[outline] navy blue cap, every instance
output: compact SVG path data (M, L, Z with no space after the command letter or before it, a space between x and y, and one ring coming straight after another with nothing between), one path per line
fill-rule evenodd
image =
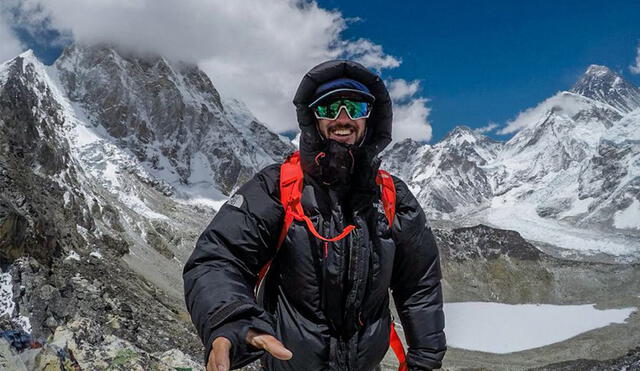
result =
M308 105L312 107L318 103L330 97L348 92L360 95L364 101L371 103L375 102L375 98L365 85L355 80L347 78L339 78L322 84L315 90L313 102Z

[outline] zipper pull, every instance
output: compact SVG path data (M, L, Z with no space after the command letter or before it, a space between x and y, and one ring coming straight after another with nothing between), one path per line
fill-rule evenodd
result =
M328 255L328 243L326 240L324 243L324 258L326 259Z

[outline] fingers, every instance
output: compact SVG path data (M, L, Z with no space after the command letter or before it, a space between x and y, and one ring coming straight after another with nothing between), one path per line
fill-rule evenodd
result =
M262 333L258 333L253 330L249 330L247 337L247 342L256 348L263 349L279 360L287 360L291 359L293 355L291 351L286 348L280 341L271 335Z
M229 352L231 348L231 342L227 338L221 337L217 337L213 343L212 349L209 356L207 366L207 371L226 371L230 370L230 365Z

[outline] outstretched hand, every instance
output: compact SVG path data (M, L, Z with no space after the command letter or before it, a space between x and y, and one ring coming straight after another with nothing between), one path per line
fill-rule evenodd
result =
M292 358L292 352L286 348L280 341L271 335L264 333L260 333L250 328L244 341L256 348L265 350L274 357L281 360L288 360ZM226 337L217 337L214 341L208 360L207 367L207 371L226 371L230 370L230 361L229 354L232 344Z

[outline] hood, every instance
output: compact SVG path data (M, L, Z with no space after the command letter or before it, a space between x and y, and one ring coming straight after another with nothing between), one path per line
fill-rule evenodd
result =
M392 103L386 87L380 77L359 63L346 60L332 60L320 64L312 68L303 78L296 92L293 102L296 107L297 119L301 130L300 145L300 152L303 171L314 176L320 176L322 170L315 159L322 152L327 151L330 142L322 138L317 128L317 121L312 111L308 106L311 102L318 87L326 82L340 78L349 78L360 82L368 88L375 98L370 116L367 120L365 138L362 145L358 149L358 164L361 172L363 167L377 169L376 157L391 141L392 113Z

